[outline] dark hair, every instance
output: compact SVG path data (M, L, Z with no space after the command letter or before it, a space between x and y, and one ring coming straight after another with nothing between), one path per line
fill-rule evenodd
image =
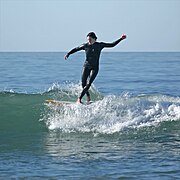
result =
M96 40L97 38L96 34L94 32L90 32L89 34L88 32L87 38L89 36L94 39Z

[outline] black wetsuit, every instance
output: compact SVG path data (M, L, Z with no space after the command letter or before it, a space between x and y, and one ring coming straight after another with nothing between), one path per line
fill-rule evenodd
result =
M87 43L84 44L71 50L67 55L69 56L69 55L81 50L85 50L86 54L86 59L85 61L83 70L82 75L82 84L83 90L79 98L82 99L82 98L86 93L88 97L89 95L90 97L88 90L90 87L92 83L96 77L98 73L99 67L99 61L101 50L106 47L108 48L110 48L115 46L123 39L121 38L116 41L112 43L96 42L93 44L92 45ZM88 77L89 75L89 82L87 82Z

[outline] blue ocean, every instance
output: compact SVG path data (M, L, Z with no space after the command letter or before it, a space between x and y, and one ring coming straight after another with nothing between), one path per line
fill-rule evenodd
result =
M100 60L100 71L90 90L93 103L88 105L74 104L55 105L50 103L45 103L48 99L68 101L76 101L82 89L80 79L85 56L83 52L81 52L71 55L67 61L64 60L65 53L59 52L0 52L0 179L54 179L149 179L167 180L172 179L180 179L180 52L102 52ZM86 101L85 97L82 101Z

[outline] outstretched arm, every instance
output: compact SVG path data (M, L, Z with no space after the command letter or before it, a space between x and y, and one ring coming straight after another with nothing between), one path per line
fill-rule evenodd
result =
M76 52L84 49L84 45L82 45L80 46L75 48L68 52L64 57L64 58L66 61L69 56L70 55Z
M103 43L103 46L106 47L112 47L116 46L119 42L125 39L126 39L126 35L124 34L121 36L122 37L112 43Z

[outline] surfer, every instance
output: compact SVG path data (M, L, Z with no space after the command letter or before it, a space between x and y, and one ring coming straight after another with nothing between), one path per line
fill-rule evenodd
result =
M99 69L99 61L101 50L104 48L110 48L115 46L121 41L125 39L126 39L126 35L124 34L117 40L111 43L99 42L95 41L97 40L97 37L95 33L94 32L90 32L87 36L87 41L89 42L82 44L82 45L75 48L74 48L70 51L64 56L65 60L72 54L76 52L81 50L85 50L86 55L86 59L84 65L82 73L82 85L83 89L78 99L77 98L77 103L82 103L81 100L86 93L87 97L87 102L90 102L91 100L90 96L89 91L88 91L92 83L96 77L98 73ZM89 80L88 82L88 78L89 76Z

